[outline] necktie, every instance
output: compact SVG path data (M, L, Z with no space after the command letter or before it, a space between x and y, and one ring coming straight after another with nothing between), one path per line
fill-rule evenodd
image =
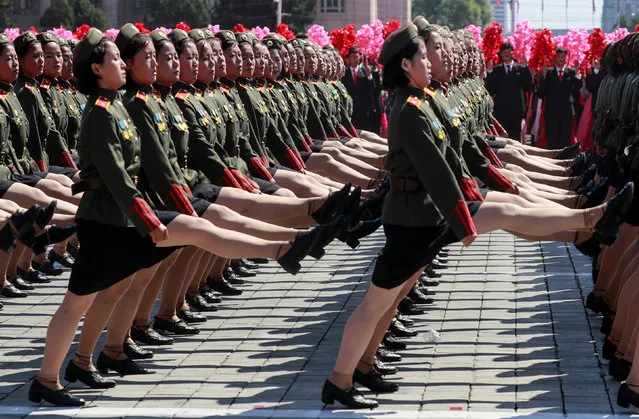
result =
M559 70L559 81L562 82L563 78L563 70Z
M506 74L508 75L510 71L510 65L506 65Z
M353 81L354 85L356 84L357 76L357 75L356 71L355 71L351 69L351 70L353 74Z

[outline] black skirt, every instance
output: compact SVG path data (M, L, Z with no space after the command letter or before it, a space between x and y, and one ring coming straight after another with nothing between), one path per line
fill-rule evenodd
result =
M212 203L208 201L203 199L197 198L193 198L192 200L191 198L191 203L195 211L199 217L201 217L209 207Z
M73 177L80 171L77 169L67 167L55 166L49 166L49 173L60 174L68 177L71 179L75 178Z
M157 247L149 235L143 236L133 227L118 227L93 221L77 219L77 233L81 246L73 266L68 287L69 291L77 295L87 295L107 289L142 269L150 267L163 260L180 247ZM164 225L168 225L180 213L167 211L157 211L156 215Z
M12 180L18 183L21 183L29 186L34 187L38 182L46 177L48 173L46 172L37 172L37 173L25 175L13 175Z
M443 222L437 226L409 227L390 224L383 224L386 239L386 243L376 263L372 278L372 284L384 289L392 289L403 284L413 275L432 261L442 248L459 240L447 222ZM471 215L475 214L481 205L480 201L472 201L467 203Z
M281 187L275 183L258 178L254 177L253 176L252 180L257 183L262 193L265 194L271 195L278 191Z
M193 198L197 198L202 199L210 203L214 203L218 197L223 187L215 185L206 183L202 183L195 186L192 191Z
M15 182L8 180L0 180L0 197L1 199L8 190Z

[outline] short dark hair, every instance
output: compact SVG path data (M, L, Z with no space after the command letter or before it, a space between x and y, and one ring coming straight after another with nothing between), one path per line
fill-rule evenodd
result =
M197 45L189 38L183 42L179 42L177 43L173 42L175 48L178 55L182 55L181 54L186 48L189 44Z
M150 35L142 33L137 33L126 46L123 50L120 51L121 57L123 61L125 61L132 58L151 41Z
M499 51L500 52L504 50L509 49L512 51L514 51L514 47L512 43L508 42L504 42L506 43L501 44Z
M111 43L115 46L114 42L110 39L104 36L97 45L93 49L88 59L79 62L75 61L73 67L73 71L77 79L77 90L86 95L91 95L98 87L98 77L91 68L91 64L103 64L106 51L107 43Z
M410 41L400 52L396 54L384 65L382 77L383 81L383 87L388 90L392 90L396 88L404 87L408 85L410 81L406 75L401 65L403 58L411 59L415 56L419 49L420 43L424 42L420 36Z
M32 47L37 44L41 44L38 40L34 40L29 42L28 42L23 45L18 49L16 49L16 53L19 59L20 58L24 58L28 52L31 48Z
M360 53L360 51L358 47L356 46L351 46L348 51L347 57L348 56L355 53Z
M565 48L561 47L557 47L555 50L556 55L557 54L562 53L567 53L567 50Z

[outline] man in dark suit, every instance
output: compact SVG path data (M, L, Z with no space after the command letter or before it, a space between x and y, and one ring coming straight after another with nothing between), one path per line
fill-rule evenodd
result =
M603 72L600 68L600 64L599 60L595 59L591 68L588 70L585 82L586 89L591 93L592 97L591 106L591 110L594 114L598 93L599 88L604 76Z
M362 55L357 47L353 46L349 50L346 60L346 68L345 73L341 80L353 100L353 110L352 121L354 126L358 129L379 133L381 110L381 105L379 95L381 85L377 68L371 69L367 62L362 62Z
M527 106L524 92L531 92L533 85L532 74L528 66L516 63L513 58L514 46L510 43L505 43L501 45L499 54L501 63L488 72L486 79L486 88L494 98L494 115L512 139L520 140L521 132L521 123L526 114Z
M578 97L582 84L581 75L574 70L566 66L567 51L562 48L556 48L555 66L549 69L544 65L538 91L540 96L545 99L545 108L544 108L548 149L561 149L570 145L573 122L575 115L574 97Z

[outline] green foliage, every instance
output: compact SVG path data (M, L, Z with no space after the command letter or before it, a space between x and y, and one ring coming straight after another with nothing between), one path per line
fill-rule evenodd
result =
M13 11L13 0L0 0L0 23L4 28L13 26L12 23L11 18Z
M634 32L636 25L639 24L639 14L632 14L632 15L628 17L622 14L615 28L625 28L629 30L630 32Z
M149 0L147 6L149 18L148 26L154 26L174 27L178 22L183 21L193 28L197 28L206 27L210 22L211 11L207 0Z
M108 29L110 26L102 9L92 4L90 0L75 0L73 4L73 9L75 12L75 27L79 26L83 24L87 24L92 27L95 27L102 30Z
M249 29L256 26L268 26L270 29L275 30L276 16L276 4L271 0L216 0L213 10L211 22L219 24L222 29L232 29L235 24L240 23Z
M75 15L73 9L67 0L53 0L49 8L44 13L40 20L40 27L44 30L50 29L56 27L63 26L67 28L73 28L75 24Z
M306 32L309 27L313 24L316 13L316 0L283 0L283 15L282 22L286 23L294 33L302 32ZM271 27L271 29L275 31L275 25Z
M462 28L470 24L485 26L490 23L492 14L488 0L413 0L412 12L413 16L422 15L430 22L441 25L445 25L453 29L457 29Z

